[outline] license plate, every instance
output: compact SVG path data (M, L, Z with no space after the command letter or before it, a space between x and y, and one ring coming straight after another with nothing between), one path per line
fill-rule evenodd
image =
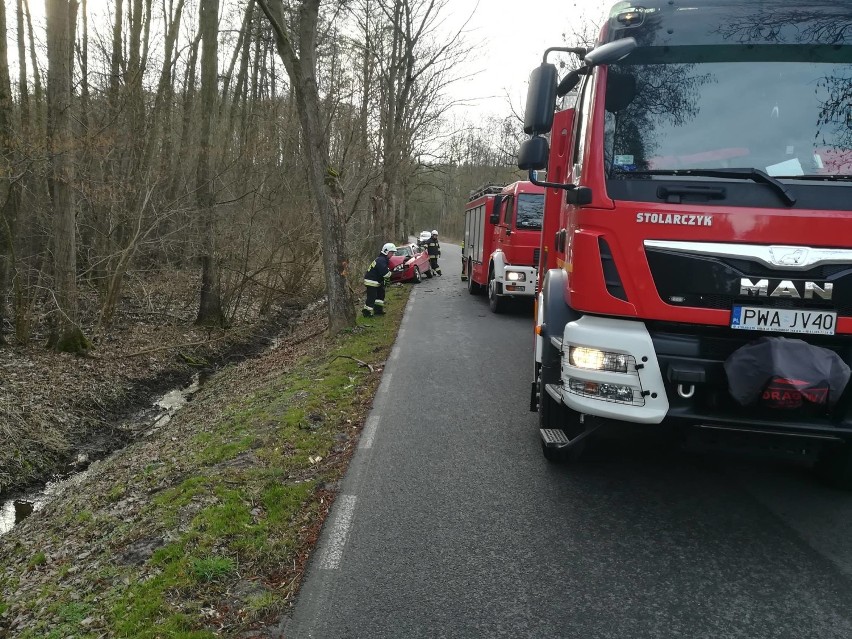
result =
M733 306L731 328L736 329L783 332L793 333L829 335L835 334L836 322L836 313L824 311L784 309L772 309L763 307L743 306Z

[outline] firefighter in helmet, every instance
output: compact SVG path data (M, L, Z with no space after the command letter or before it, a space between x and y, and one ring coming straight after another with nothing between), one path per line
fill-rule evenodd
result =
M431 268L436 275L440 276L442 275L441 270L438 264L438 259L441 255L440 246L438 239L438 231L433 229L430 239L425 244L429 257Z
M371 317L375 315L381 315L385 314L384 307L385 287L390 282L391 272L389 265L389 257L396 252L396 246L389 242L383 245L379 255L373 260L364 276L364 283L366 287L366 301L362 311L363 317Z

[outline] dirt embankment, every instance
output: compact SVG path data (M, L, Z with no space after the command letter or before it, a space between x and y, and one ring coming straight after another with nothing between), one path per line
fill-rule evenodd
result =
M123 445L134 436L129 418L135 411L149 406L154 397L170 389L184 385L197 373L206 374L225 364L245 358L262 350L310 303L306 300L295 300L272 310L261 318L242 323L226 330L194 326L193 308L168 306L162 309L126 304L108 330L98 333L94 325L87 328L94 347L88 356L81 357L53 352L43 347L43 340L35 340L26 347L0 346L0 496L70 469L79 455L86 459L95 460Z
M324 309L312 309L293 319L289 330L259 355L217 371L170 422L149 431L110 458L94 463L82 480L0 539L0 638L74 637L88 639L108 637L282 638L288 612L370 406L400 323L408 287L392 287L388 294L388 316L358 321L358 326L334 338L326 337Z

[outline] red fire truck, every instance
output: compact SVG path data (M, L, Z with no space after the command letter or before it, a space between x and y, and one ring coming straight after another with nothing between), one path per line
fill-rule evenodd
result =
M658 425L708 444L747 443L814 461L821 474L838 485L852 486L852 251L852 36L845 2L788 0L643 0L640 7L622 2L613 7L595 48L549 48L531 76L524 125L529 138L519 151L519 167L530 172L531 181L547 188L535 327L535 361L530 408L539 412L543 452L550 461L576 457L599 426L616 422L642 430ZM578 56L581 65L560 79L547 58L555 50ZM548 181L537 180L537 171L546 168Z
M541 236L541 226L544 204L544 189L526 181L519 181L505 186L489 184L471 193L465 213L464 248L463 258L466 262L467 286L471 295L487 290L491 310L499 314L511 298L533 299L535 295Z

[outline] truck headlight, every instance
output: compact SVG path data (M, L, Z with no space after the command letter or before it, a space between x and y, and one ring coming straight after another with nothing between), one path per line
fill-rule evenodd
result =
M628 355L617 353L603 351L592 348L576 346L569 346L569 363L573 366L584 369L626 373L628 369L628 364L632 358Z
M506 279L509 281L525 281L526 277L524 273L514 272L508 272L506 275Z

